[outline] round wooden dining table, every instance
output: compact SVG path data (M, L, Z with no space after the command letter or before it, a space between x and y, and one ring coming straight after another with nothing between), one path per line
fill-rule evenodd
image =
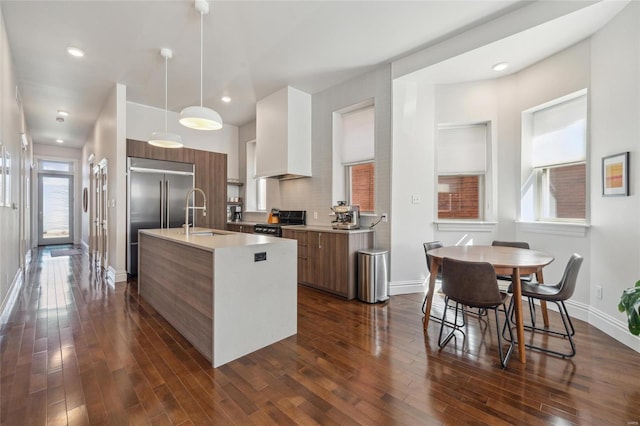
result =
M542 268L553 261L554 257L546 253L527 249L499 246L450 246L430 250L426 253L431 257L430 271L438 271L442 263L442 259L446 257L462 261L483 262L491 263L498 275L512 275L513 290L519 359L522 363L526 363L524 336L524 326L523 322L521 276L535 273L538 282L543 283ZM424 328L426 332L428 326L437 273L431 273L425 311ZM542 303L542 308L544 323L548 327L548 317L545 303Z

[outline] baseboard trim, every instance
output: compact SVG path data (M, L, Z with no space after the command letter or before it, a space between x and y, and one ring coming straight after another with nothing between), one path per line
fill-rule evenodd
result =
M121 282L126 282L127 280L127 272L125 271L117 271L111 266L109 266L107 272L107 280L110 285L114 286L116 283Z
M11 311L12 311L23 283L23 270L19 268L15 275L11 285L8 292L7 296L2 303L0 307L0 325L4 324L8 321Z
M389 296L404 294L419 293L423 293L427 290L422 281L397 281L389 284Z
M632 349L640 353L640 337L632 335L628 329L628 325L627 323L597 309L591 307L589 314L589 318L588 323Z

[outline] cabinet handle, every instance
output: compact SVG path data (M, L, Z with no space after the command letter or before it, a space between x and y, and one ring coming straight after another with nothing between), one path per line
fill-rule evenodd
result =
M322 248L321 243L321 233L318 233L318 248Z

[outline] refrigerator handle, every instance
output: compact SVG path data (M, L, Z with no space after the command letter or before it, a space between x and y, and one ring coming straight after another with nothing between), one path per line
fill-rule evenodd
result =
M160 188L160 198L159 196L160 204L160 228L165 228L164 223L164 197L163 184L163 180L159 180Z
M169 199L169 181L165 180L165 196L166 216L166 227L169 228L170 226L170 211L169 207L170 205L168 201Z

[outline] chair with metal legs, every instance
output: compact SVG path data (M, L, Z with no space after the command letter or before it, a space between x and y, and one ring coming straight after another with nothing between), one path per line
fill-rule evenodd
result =
M530 249L529 243L520 241L502 241L494 240L491 245L524 249ZM508 281L509 284L506 290L509 294L513 294L512 285L512 279L511 275L502 275L498 274L496 278L500 281ZM532 320L533 327L535 325L535 306L532 300L528 298L529 304L529 308ZM530 275L520 276L521 282L533 283L532 277L534 276ZM515 319L512 315L511 320L515 323Z
M428 242L423 243L427 266L427 268L430 274L437 273L437 279L436 277L437 282L441 280L441 270L435 271L431 271L431 257L426 253L430 250L443 247L443 243L440 241L434 241ZM425 313L425 309L428 295L425 295L421 309L423 314ZM435 319L440 319L435 317L431 315Z
M578 273L584 258L578 254L574 253L569 260L560 282L554 285L534 284L522 283L522 295L531 299L536 299L540 301L551 302L555 303L558 308L564 327L564 332L552 330L548 328L543 328L525 325L525 329L536 332L540 332L562 337L568 339L570 347L569 352L562 352L539 346L526 344L526 347L559 356L563 358L573 357L576 353L575 344L573 340L575 330L565 304L564 301L569 299L573 294L576 286ZM509 306L509 311L513 311L513 299Z
M496 279L496 273L494 268L490 263L482 262L468 262L444 257L442 267L442 290L445 295L445 306L438 341L440 349L444 347L451 339L456 331L463 332L457 322L459 306L462 305L462 315L464 321L464 306L468 306L486 310L490 309L494 310L499 354L502 367L506 368L514 347L512 333L508 318L505 302L507 294L499 290ZM508 330L510 335L508 350L504 353L502 345L500 323L498 313L500 306L505 314L505 326ZM450 300L455 302L455 318L453 323L446 320ZM452 329L443 339L443 331L446 326Z

